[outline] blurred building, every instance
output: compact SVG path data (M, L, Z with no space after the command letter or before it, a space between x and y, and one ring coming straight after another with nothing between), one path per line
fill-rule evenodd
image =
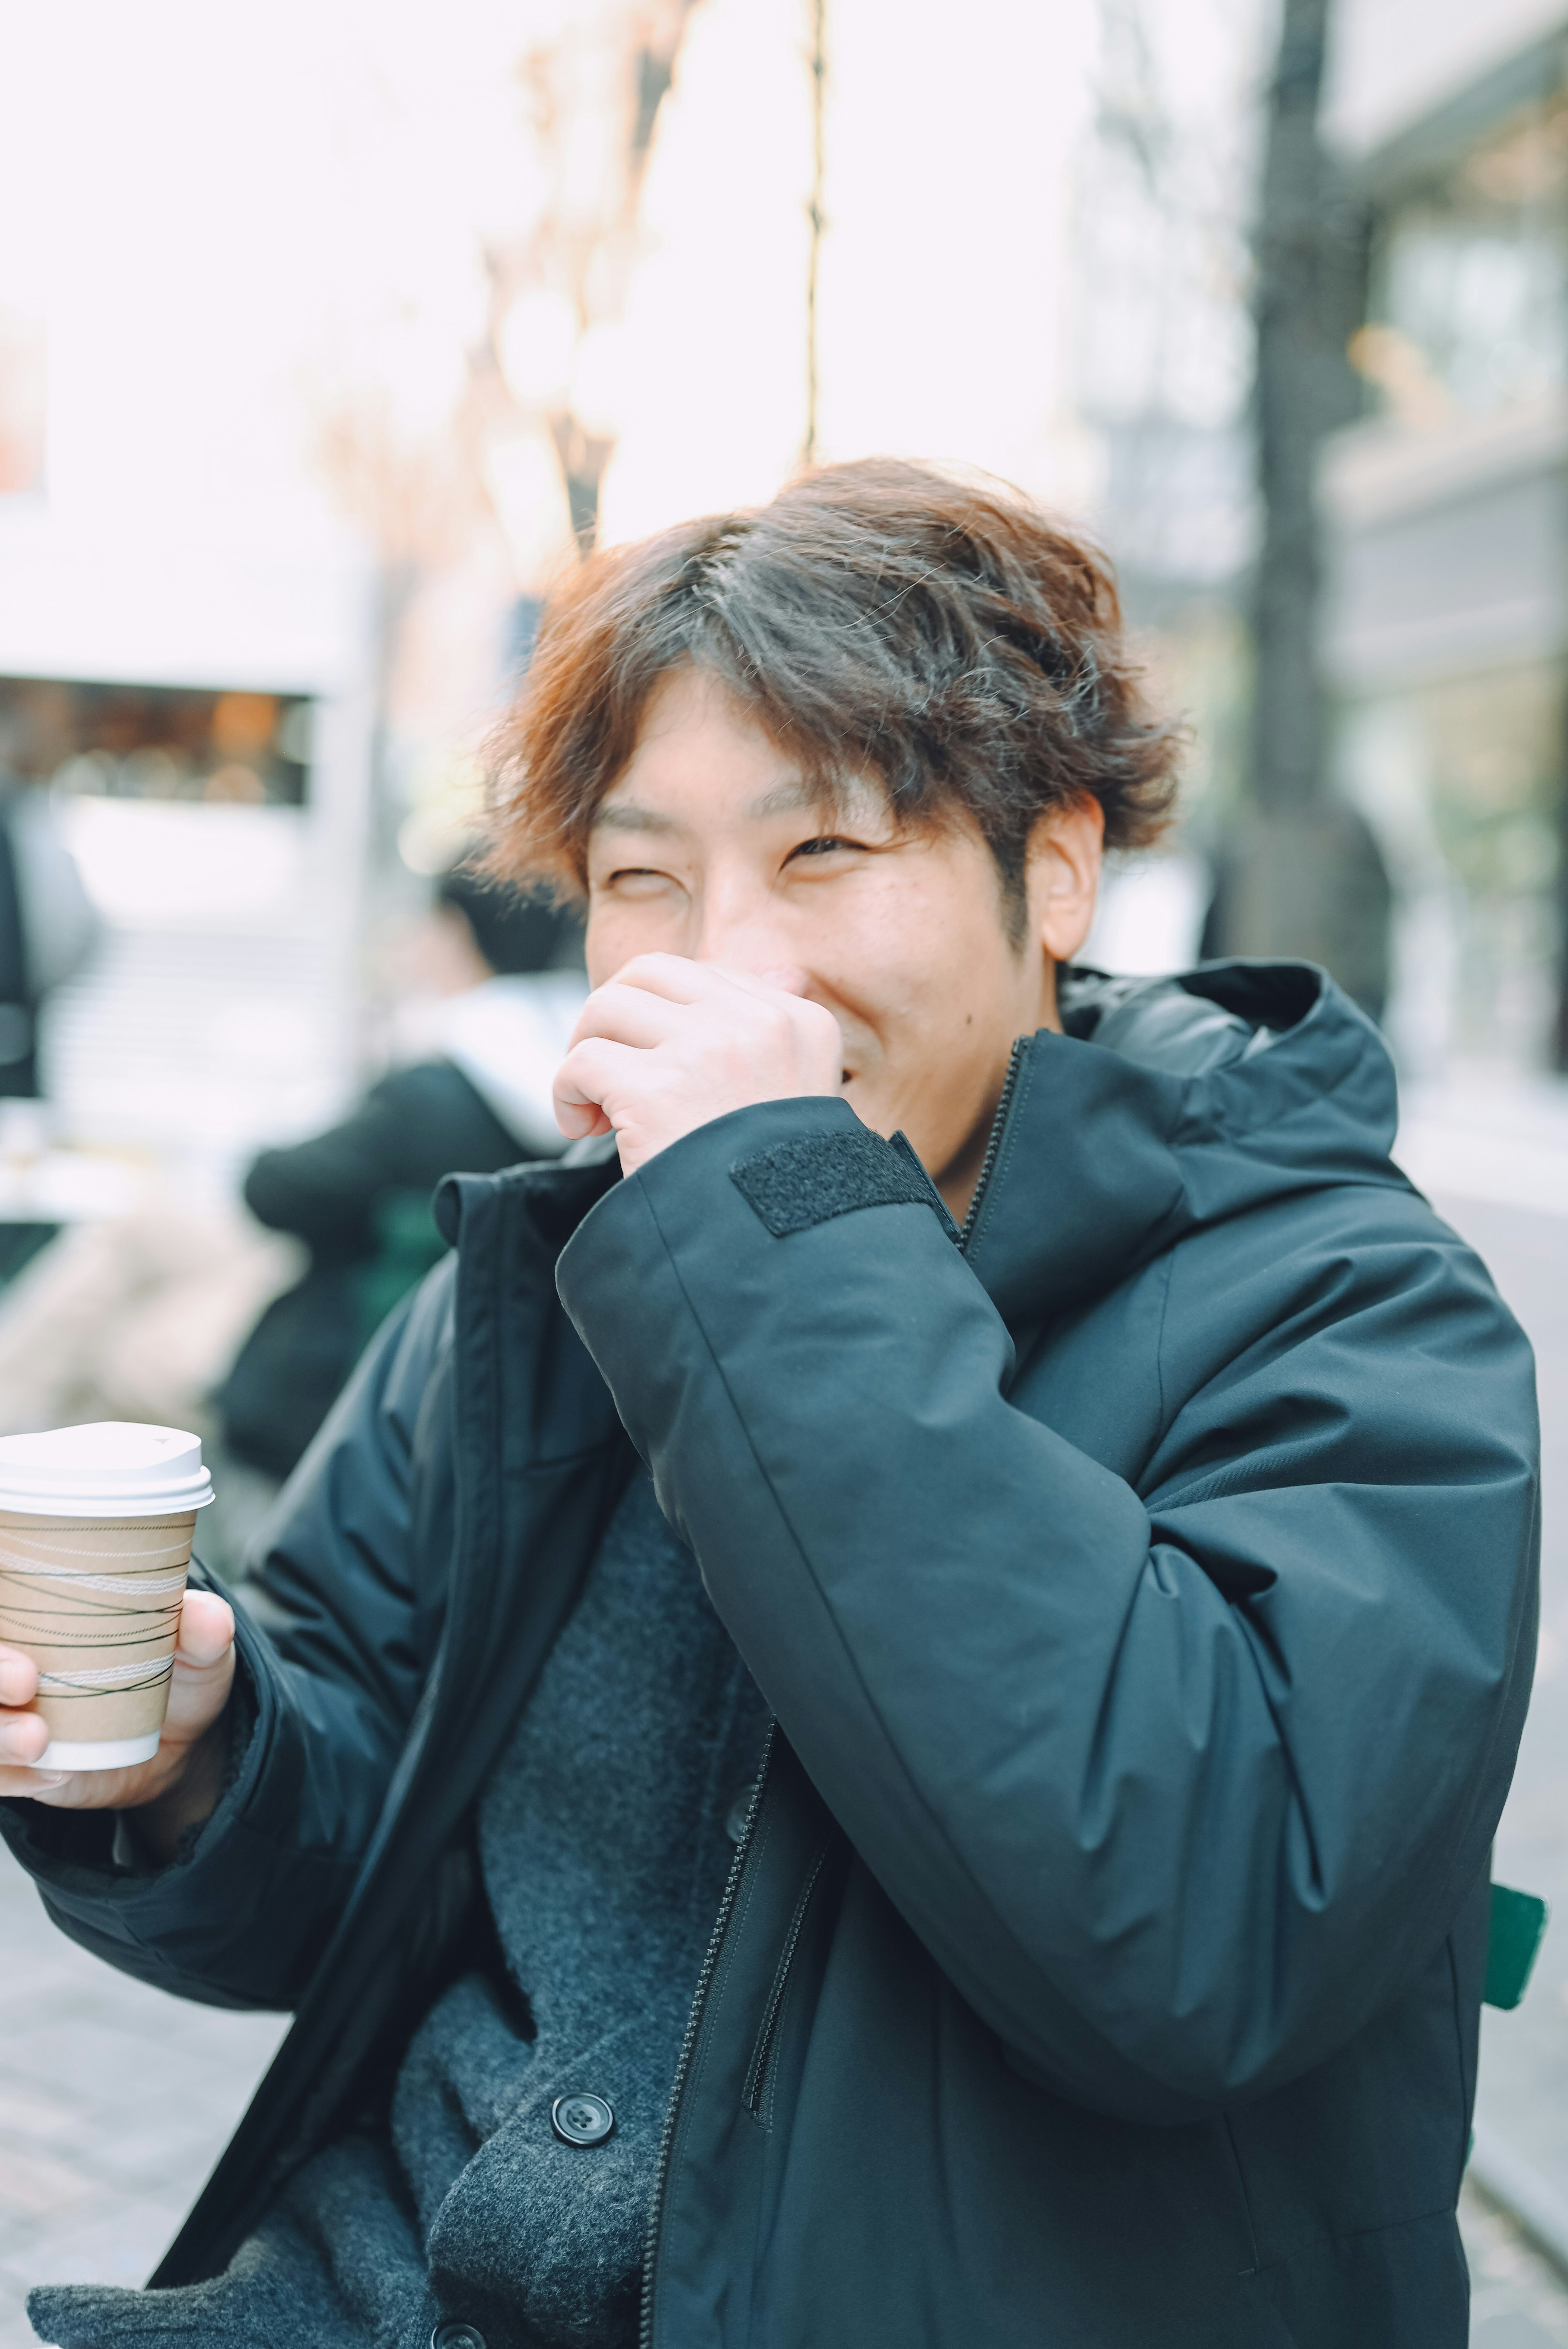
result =
M364 577L352 567L134 540L58 524L44 501L0 499L0 766L54 799L57 815L105 926L90 968L52 999L40 1036L44 1081L67 1139L184 1163L198 1179L220 1177L263 1142L322 1123L351 1086L358 1052L355 965L368 807L369 636Z
M539 29L541 8L480 0L448 12L438 45L408 12L281 5L262 34L188 0L157 0L137 25L101 11L88 52L48 13L16 25L0 91L0 762L50 794L106 927L97 964L51 1006L43 1036L46 1081L65 1139L185 1164L199 1180L219 1180L259 1146L320 1127L364 1081L377 923L427 894L392 846L415 790L436 792L451 740L490 717L511 578L464 494L458 417L486 317L488 230L531 213L513 67Z
M1568 666L1568 12L1559 0L1340 0L1327 129L1347 163L1368 230L1367 318L1350 350L1367 387L1367 414L1331 445L1323 482L1331 545L1326 653L1343 710L1343 783L1377 827L1401 900L1389 1024L1406 1068L1418 1076L1478 1060L1529 1070L1564 1064L1565 669Z

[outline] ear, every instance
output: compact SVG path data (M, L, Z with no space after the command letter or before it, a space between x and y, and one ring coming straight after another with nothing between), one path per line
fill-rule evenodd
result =
M1026 885L1030 928L1054 963L1068 961L1081 949L1092 924L1103 855L1104 815L1099 802L1087 797L1041 818L1030 839L1026 868Z

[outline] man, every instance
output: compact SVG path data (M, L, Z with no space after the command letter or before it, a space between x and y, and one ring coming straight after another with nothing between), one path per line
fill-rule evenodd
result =
M1104 567L1018 502L909 466L874 463L808 476L759 512L695 524L585 567L548 616L521 706L496 855L508 872L573 875L587 897L590 996L555 1090L575 1158L447 1186L454 1255L384 1332L293 1483L264 1574L279 1632L261 1640L207 1591L189 1599L170 1727L158 1761L117 1784L68 1779L7 1806L6 1832L66 1930L140 1976L211 2001L298 2007L278 2062L150 2292L40 2292L34 2323L65 2349L141 2342L901 2349L924 2344L1460 2348L1468 2292L1454 2218L1473 2086L1489 1857L1527 1697L1533 1622L1534 1420L1529 1353L1479 1266L1388 1162L1394 1087L1376 1033L1315 970L1234 964L1142 986L1075 974L1105 838L1146 838L1168 802L1173 747L1140 704ZM39 1749L25 1713L0 1731L15 1760ZM0 1695L25 1707L28 1668L10 1661Z

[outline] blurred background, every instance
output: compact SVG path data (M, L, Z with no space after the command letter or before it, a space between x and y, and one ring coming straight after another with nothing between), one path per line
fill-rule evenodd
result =
M0 1430L109 1415L201 1427L225 1496L209 1547L230 1571L371 1328L439 1247L423 1205L434 1173L552 1145L540 1102L583 985L571 923L503 920L451 878L482 806L485 743L528 657L542 595L583 549L769 493L801 463L890 450L990 470L1091 530L1113 554L1158 693L1192 725L1184 816L1171 843L1110 874L1088 959L1149 973L1227 952L1319 957L1383 1026L1402 1076L1402 1161L1484 1253L1537 1342L1553 1475L1568 1436L1568 0L284 0L256 16L178 0L40 10L0 4ZM226 2016L166 2122L182 2151L109 2178L114 2100L170 2038L163 2003L42 1939L30 1893L9 1883L0 1988L0 2344L22 2283L46 2272L140 2279L238 2106L276 2027ZM1488 2023L1470 2226L1480 2342L1567 2339L1568 1945L1551 1941L1523 2007ZM1568 1896L1568 1732L1555 1680L1568 1639L1568 1538L1551 1487L1542 1671L1498 1872ZM63 2103L57 2084L88 2015L102 2048Z

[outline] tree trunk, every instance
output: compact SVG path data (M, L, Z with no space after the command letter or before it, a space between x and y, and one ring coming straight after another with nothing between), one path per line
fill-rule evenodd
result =
M1319 136L1318 119L1330 0L1285 0L1276 69L1271 91L1255 260L1256 368L1253 402L1263 536L1252 596L1254 672L1248 807L1222 856L1211 936L1225 953L1295 955L1325 964L1365 1009L1379 1017L1387 991L1388 886L1380 854L1365 821L1330 793L1328 771L1328 706L1317 652L1323 564L1315 485L1323 440L1353 412L1346 343L1359 316L1362 233Z
M826 223L823 199L825 167L824 125L826 85L825 0L812 0L810 66L811 82L812 167L808 217L810 237L806 304L806 420L802 449L802 460L808 467L818 462L820 418L819 291L821 244Z
M1568 707L1563 708L1559 719L1560 797L1558 806L1558 874L1556 893L1558 928L1558 982L1555 1018L1551 1039L1552 1065L1560 1074L1568 1074Z
M1252 733L1252 790L1264 811L1301 810L1324 796L1326 709L1315 647L1322 564L1315 479L1321 442L1342 409L1343 344L1334 349L1326 264L1331 236L1329 177L1317 126L1329 0L1286 0L1279 56L1271 98L1256 254L1254 414L1264 530L1253 597L1256 677Z

